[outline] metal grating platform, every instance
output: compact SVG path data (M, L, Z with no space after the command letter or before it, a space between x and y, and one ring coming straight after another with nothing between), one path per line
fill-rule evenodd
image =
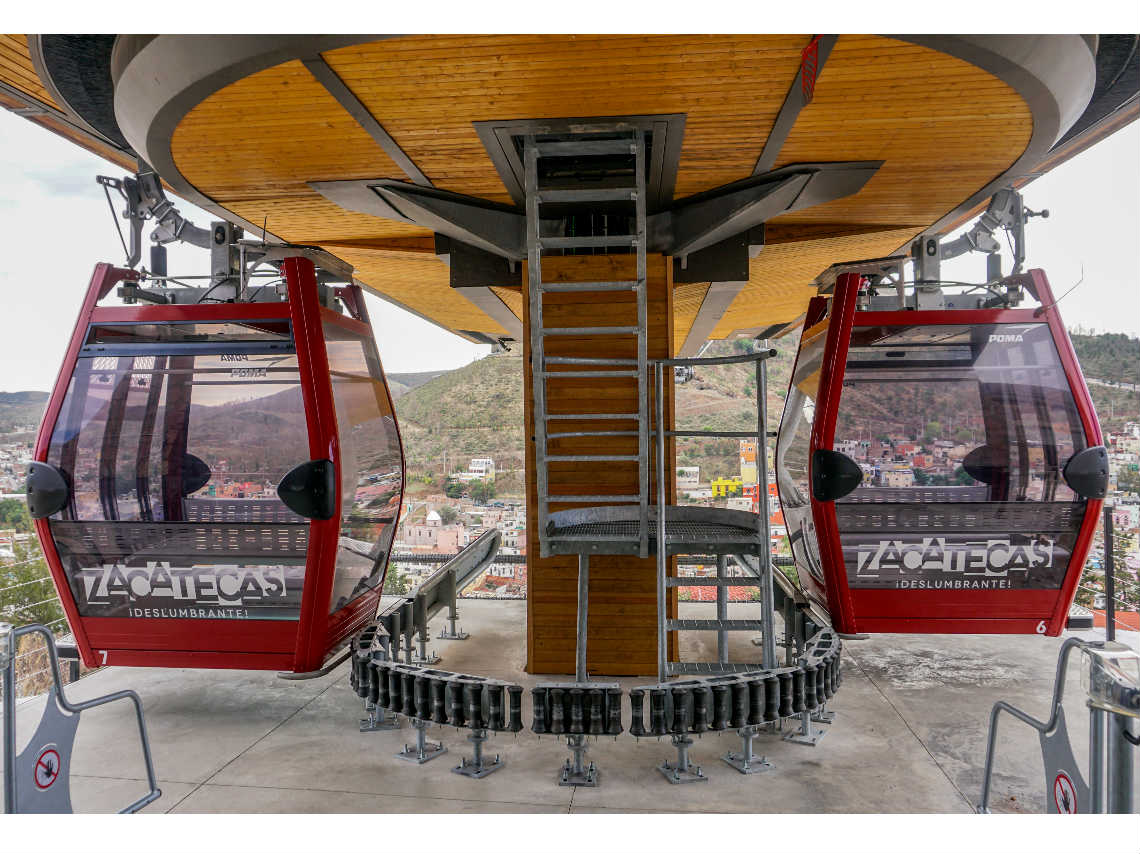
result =
M666 554L757 554L759 550L758 524L756 514L741 511L710 508L668 507L666 513L665 536ZM635 509L609 506L577 509L551 514L548 534L550 551L555 554L637 554L640 528ZM650 515L649 548L655 554L657 548L656 509L652 508Z

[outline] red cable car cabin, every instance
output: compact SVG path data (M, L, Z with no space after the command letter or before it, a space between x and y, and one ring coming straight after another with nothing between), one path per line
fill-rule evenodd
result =
M800 579L806 592L827 607L839 632L996 633L1059 634L1065 625L1107 488L1107 456L1091 400L1043 271L1034 270L1021 278L1043 309L1008 309L857 311L861 277L847 273L838 278L833 299L813 298L805 323L777 443L777 486Z
M375 615L403 497L403 454L395 416L359 288L354 285L335 291L353 317L322 307L313 264L303 257L283 261L288 301L96 307L117 283L138 275L103 263L97 266L36 443L28 488L29 503L50 569L83 659L88 664L314 671L332 650Z

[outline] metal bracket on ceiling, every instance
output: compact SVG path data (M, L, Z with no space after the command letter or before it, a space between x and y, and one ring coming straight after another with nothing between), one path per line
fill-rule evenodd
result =
M780 214L831 201L858 192L882 165L882 161L795 164L680 200L666 210L647 217L649 250L675 256L689 255L752 228ZM312 182L311 187L333 202L348 209L416 224L474 247L517 261L525 257L525 216L515 208L456 193L388 179L365 181Z

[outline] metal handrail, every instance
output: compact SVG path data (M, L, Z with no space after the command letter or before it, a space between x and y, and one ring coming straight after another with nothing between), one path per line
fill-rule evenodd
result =
M726 356L708 357L681 357L651 360L657 363L672 367L683 366L720 365L762 361L777 356L777 350L769 348L750 353Z
M763 362L778 355L776 349L764 348L755 352L729 356L673 358L650 360L656 381L655 434L657 465L657 553L658 637L658 678L664 680L667 676L666 581L667 569L665 469L665 439L692 433L694 437L717 437L715 432L666 430L664 416L664 383L665 367L702 366L754 363L756 375L757 428L754 432L734 431L727 438L755 438L757 442L757 496L760 507L757 515L757 545L765 560L759 574L767 579L763 586L762 594L765 629L763 636L763 658L765 667L773 666L775 655L774 637L772 631L773 593L771 577L772 567L767 490L766 439L770 436L767 427L767 375ZM718 642L719 654L726 655L727 644ZM718 620L722 612L721 600L718 599Z
M128 689L118 691L86 701L71 703L65 696L54 635L44 626L37 623L15 628L10 635L13 650L19 638L25 635L36 633L44 637L50 660L50 667L53 677L53 692L60 707L67 712L77 715L86 710L123 699L129 699L134 705L139 730L150 791L145 795L121 810L120 814L133 813L156 800L162 793L158 787L140 698L135 691ZM12 661L7 661L4 668L4 721L11 724L4 726L6 778L9 782L5 789L5 812L15 812L15 767L16 757L14 680L12 676Z
M990 813L988 806L992 771L1000 711L1004 711L1032 727L1043 735L1050 735L1058 725L1065 684L1066 669L1069 657L1073 649L1100 648L1104 646L1103 641L1086 641L1079 638L1069 638L1063 643L1058 659L1050 715L1047 721L1041 721L1003 701L996 702L991 712L986 758L984 769L982 796L977 811L981 813Z

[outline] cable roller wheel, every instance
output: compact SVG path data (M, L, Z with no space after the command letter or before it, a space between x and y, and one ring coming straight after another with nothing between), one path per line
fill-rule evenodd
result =
M727 729L729 724L731 692L726 685L713 685L712 689L713 697L713 718L711 726L713 730L720 731Z
M774 721L780 717L781 683L777 676L773 675L765 678L764 682L765 694L763 719L767 722Z
M517 685L511 685L507 686L509 710L509 720L506 728L511 732L516 733L522 730L523 726L522 721L522 698L523 690L521 686Z
M731 685L731 725L735 730L747 725L749 718L749 688L747 683L737 682Z
M826 663L821 663L816 667L815 674L815 681L816 685L815 698L816 705L822 704L826 699L825 686L826 678L825 674L826 668Z
M590 702L589 729L589 734L597 736L606 734L606 723L604 715L604 692L600 689L593 689L589 690Z
M692 692L693 700L693 715L691 727L693 733L703 733L709 729L709 709L711 693L707 686L699 686L694 688Z
M780 689L779 698L779 716L782 718L790 717L793 713L793 704L792 689L793 678L791 673L778 673Z
M491 684L485 687L485 693L488 699L488 717L487 724L488 728L494 731L501 731L505 729L503 700L504 696L504 686Z
M373 663L371 680L372 690L376 697L373 701L380 707L387 709L390 705L390 696L387 670L378 663Z
M621 702L622 692L620 688L610 688L606 690L607 704L607 715L606 734L613 736L620 735L623 731L621 712Z
M792 674L793 678L792 688L793 708L793 713L799 713L805 710L804 692L805 688L805 675L802 667Z
M416 675L412 673L402 673L402 693L401 697L403 702L402 713L409 718L416 717L416 709L414 691L414 687Z
M570 702L570 721L569 732L572 734L585 734L584 715L583 703L584 705L585 692L580 688L573 688L569 690Z
M415 717L421 720L429 720L431 716L430 685L430 679L422 675L417 675L414 680L414 697Z
M467 719L467 726L472 729L482 729L486 727L486 723L483 718L482 711L482 686L470 683L464 683L463 688L464 709Z
M687 688L675 687L671 689L672 709L672 720L669 732L680 734L687 732L688 726L687 703L689 699L689 692Z
M757 679L748 682L749 700L749 710L748 725L758 725L762 723L764 719L764 703L765 699L764 688L764 681Z
M544 734L549 731L547 723L548 712L547 707L548 693L546 689L540 688L532 688L532 702L533 714L532 731L537 734Z
M809 665L805 667L804 688L804 703L805 707L808 711L815 709L818 704L816 698L816 677L817 665Z
M665 720L665 690L655 688L650 690L651 716L651 731L653 735L660 736L668 734L668 729Z
M458 727L464 727L466 719L464 714L463 687L460 683L450 681L447 685L447 703L449 711L449 718L448 722L451 726Z
M390 668L387 673L388 678L389 698L389 703L387 708L395 712L401 712L403 707L402 694L402 682L400 673Z
M432 679L431 684L432 721L438 724L447 724L447 712L446 695L447 683L440 679Z
M564 717L564 712L563 689L557 688L551 689L549 698L551 714L550 733L557 735L561 735L567 731Z
M366 685L366 697L370 703L375 704L380 703L381 692L386 695L386 680L382 671L377 670L373 667L371 662L365 662L362 671L365 675Z
M648 734L645 728L644 707L645 692L641 689L632 689L630 693L631 717L630 734L636 738L641 738Z

